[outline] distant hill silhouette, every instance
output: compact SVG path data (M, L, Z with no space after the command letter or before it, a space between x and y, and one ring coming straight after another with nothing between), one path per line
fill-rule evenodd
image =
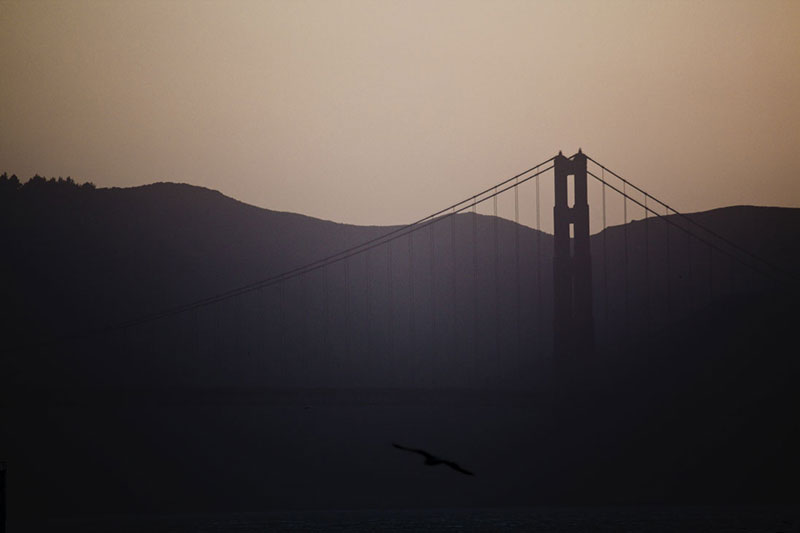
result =
M390 281L387 245L285 283L189 313L116 333L48 346L11 362L14 385L35 387L90 386L243 386L476 387L528 389L547 377L551 353L552 237L502 219L497 223L498 243L495 249L493 218L464 213L413 235L413 279L409 277L409 238L392 242ZM253 207L204 188L166 182L126 189L55 187L20 187L1 196L0 243L7 259L2 262L3 336L5 346L27 346L134 318L225 291L302 265L385 233L394 228L353 226ZM710 260L708 247L659 220L639 221L593 236L595 311L600 347L610 347L684 323L705 310L713 298L736 306L736 299L773 291L765 279L716 252ZM800 272L800 209L733 207L689 216L792 273ZM519 242L519 292L517 288L516 238ZM627 232L627 277L623 248ZM647 233L648 263L643 258Z
M554 375L552 352L552 236L505 221L465 213L392 243L390 257L386 246L275 287L128 330L74 338L69 335L121 322L263 279L380 235L393 228L353 226L253 207L200 187L166 182L122 190L47 184L40 187L0 186L0 279L2 352L0 450L16 473L10 508L31 516L77 512L124 512L368 506L538 505L544 503L797 502L800 441L796 416L800 362L796 356L797 292L751 272L660 220L635 221L592 236L598 353L566 375ZM800 272L800 210L743 206L687 215L795 276ZM464 458L487 482L460 485L461 476L422 480L403 461L380 455L393 440L431 443ZM409 389L378 394L378 389Z

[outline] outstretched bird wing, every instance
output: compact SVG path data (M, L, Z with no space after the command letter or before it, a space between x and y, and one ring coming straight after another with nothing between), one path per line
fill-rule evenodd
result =
M396 448L407 451L415 453L422 455L428 459L437 459L433 455L423 450L406 447L395 443L391 444Z
M457 471L466 475L474 476L475 474L459 466L457 463L449 461L443 461L443 463Z

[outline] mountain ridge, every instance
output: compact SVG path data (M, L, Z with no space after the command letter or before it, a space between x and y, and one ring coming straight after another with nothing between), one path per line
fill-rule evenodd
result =
M0 196L0 288L1 390L0 452L18 472L11 504L21 515L38 516L117 510L123 512L368 507L631 503L796 502L800 430L794 414L800 365L792 350L798 311L796 292L748 268L662 220L639 220L592 237L596 352L565 373L552 353L552 236L503 220L465 214L441 220L418 233L276 286L132 328L42 345L75 332L121 322L262 279L384 234L389 228L349 226L249 206L208 189L161 184L132 190L79 190L75 194ZM800 209L744 207L685 215L747 246L792 273L800 272ZM400 438L458 452L487 483L465 486L445 477L420 483L404 462L392 465L382 454L384 444ZM335 462L318 453L321 442L338 457Z
M0 243L10 253L5 265L3 294L11 304L4 318L6 344L29 344L129 321L265 279L378 237L403 226L356 226L253 206L204 187L170 182L160 182L132 188L75 189L73 194L50 194L42 187L30 194L2 195ZM543 358L549 357L552 339L547 329L552 305L552 236L502 219L467 213L440 219L426 229L370 251L284 283L287 301L283 326L267 325L262 333L254 332L254 316L243 314L230 325L214 320L220 336L241 338L237 359L257 345L268 353L287 350L308 357L326 348L354 357L350 340L358 340L357 359L376 349L399 354L398 350L464 352L475 372L500 350L509 356L508 369L496 368L495 387L505 382L504 371L524 375L533 371L525 360L523 345L535 345ZM707 269L711 293L744 288L743 273L725 266L726 255L709 254L701 241L683 242L680 229L652 217L609 228L591 237L594 262L596 322L620 338L626 325L641 329L644 313L624 318L624 309L642 309L653 299L669 298L673 307L687 306L702 290ZM800 255L791 243L800 238L800 209L743 206L669 217L677 226L693 219L721 234L734 234L743 246L793 272L800 271ZM277 289L267 289L239 297L276 321ZM356 381L383 386L419 386L416 369L396 370L404 380L364 376ZM653 310L654 320L674 321L664 305ZM450 386L477 386L475 378L459 377ZM367 323L367 340L351 329ZM312 381L305 386L326 386L340 381L339 377L331 382ZM215 306L224 311L239 304L224 302ZM270 336L290 337L276 347ZM627 266L622 261L625 245L630 255ZM520 332L517 324L537 324ZM217 339L218 349L233 349ZM194 313L205 319L205 309ZM446 382L444 366L438 372Z

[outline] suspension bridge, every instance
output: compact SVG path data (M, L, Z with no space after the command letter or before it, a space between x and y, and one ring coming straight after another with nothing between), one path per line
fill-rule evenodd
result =
M363 232L336 251L235 288L72 337L67 344L73 358L93 354L123 354L122 361L144 360L157 373L159 366L177 363L189 374L212 360L215 373L245 369L247 383L286 387L355 386L402 387L524 387L549 380L559 370L595 369L610 354L643 343L685 318L728 303L734 297L795 283L790 275L705 224L700 217L683 214L581 151L569 157L559 154L408 225Z
M128 293L109 281L96 287L117 287L106 296L95 288L88 306L112 325L47 339L5 357L0 452L14 466L16 505L36 517L42 509L93 512L104 505L138 505L152 501L219 502L232 508L290 507L300 502L338 507L392 500L410 508L422 501L529 505L533 502L705 501L709 494L727 498L793 498L797 475L796 360L784 347L794 334L796 281L756 247L765 236L748 228L758 207L685 215L605 164L580 151L568 157L560 153L408 225L385 228L348 226L247 207L210 192L184 186L181 193L222 203L233 219L238 208L269 218L247 219L237 227L271 233L262 252L221 254L209 259L191 246L142 260L144 274L157 279L164 296L158 299L132 274ZM423 482L402 463L384 470L389 443L402 439L449 450L469 463L484 483L465 485L445 477ZM234 261L267 266L252 282L193 299L202 281ZM170 214L134 236L161 237L165 221L183 223L198 212L189 209L185 219ZM100 250L137 241L113 226ZM106 214L114 198L138 191L90 192ZM175 266L174 255L189 255L199 274ZM235 230L213 236L206 250L225 245ZM761 228L796 219L770 212ZM163 238L171 250L189 233ZM154 216L171 205L145 202ZM146 191L158 199L177 188ZM130 211L113 220L128 224ZM189 278L177 291L168 284ZM158 311L141 312L144 301Z

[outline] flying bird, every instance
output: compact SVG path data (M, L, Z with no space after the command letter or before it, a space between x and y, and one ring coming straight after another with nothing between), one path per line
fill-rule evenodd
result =
M393 443L393 446L398 449L419 454L425 457L425 461L424 464L430 466L435 466L440 464L444 464L461 473L467 475L474 476L475 474L461 467L455 462L442 459L420 449L409 448L395 443Z

